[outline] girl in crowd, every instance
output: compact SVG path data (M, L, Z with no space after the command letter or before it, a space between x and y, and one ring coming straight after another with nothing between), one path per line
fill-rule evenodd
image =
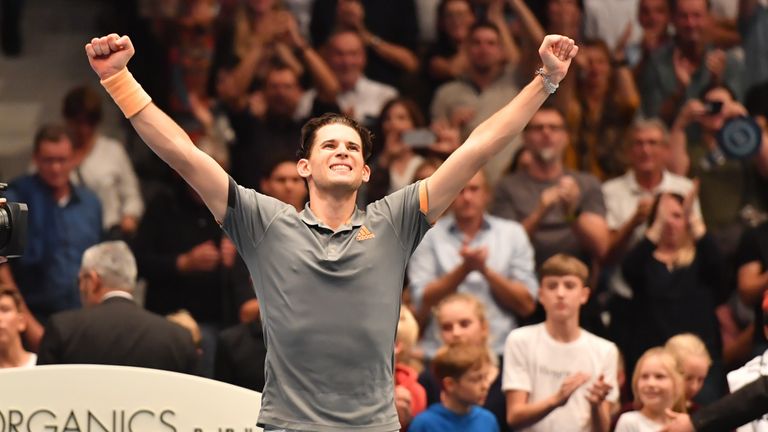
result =
M671 409L678 412L685 412L685 405L683 385L683 378L677 368L677 363L673 355L660 346L650 349L644 353L638 362L633 375L632 384L638 410L622 414L618 421L615 432L655 432L660 430L667 421L666 410Z
M493 362L486 377L489 387L488 394L482 406L492 412L496 418L501 431L510 431L506 421L506 401L505 396L501 389L501 381L502 373L499 359L490 351L489 326L483 304L473 295L466 293L455 293L442 300L434 309L434 317L437 321L441 337L445 345L468 344L488 347ZM427 393L427 405L440 402L440 384L427 369L419 378L419 382L423 385Z
M699 406L693 399L700 391L712 363L712 360L703 341L697 336L691 333L684 333L672 337L666 342L665 347L676 359L678 366L684 377L685 385L685 390L686 408L689 413L693 413L698 410Z

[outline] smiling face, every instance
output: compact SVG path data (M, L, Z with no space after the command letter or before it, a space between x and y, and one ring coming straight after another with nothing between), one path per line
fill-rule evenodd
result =
M664 355L658 351L643 355L638 363L633 382L636 396L642 406L642 412L657 415L674 406L680 390L676 381L674 366L674 359L668 359L669 355Z
M324 190L336 190L344 192L356 192L363 182L367 182L370 177L370 168L365 164L361 137L352 127L339 123L329 123L317 129L308 156L299 160L297 167L300 175L308 180L311 194L313 189Z

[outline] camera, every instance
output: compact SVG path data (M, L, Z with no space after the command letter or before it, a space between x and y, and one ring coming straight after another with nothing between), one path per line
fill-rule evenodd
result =
M21 256L25 247L27 236L27 221L28 209L26 204L22 203L8 202L0 204L0 257L12 258ZM7 184L0 183L0 191L7 190Z
M705 101L704 104L707 116L708 115L712 115L719 114L722 110L723 106L723 102L721 101Z

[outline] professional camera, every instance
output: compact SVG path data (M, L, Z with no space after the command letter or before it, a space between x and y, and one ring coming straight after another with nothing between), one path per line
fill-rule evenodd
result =
M0 204L0 257L12 258L21 256L26 243L27 233L27 217L28 209L26 204L22 203L8 202ZM0 183L0 191L7 190L7 184Z

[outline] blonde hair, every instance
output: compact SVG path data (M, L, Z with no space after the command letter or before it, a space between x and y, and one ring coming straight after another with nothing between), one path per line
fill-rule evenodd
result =
M635 396L635 403L639 409L643 407L642 402L639 397L638 384L643 363L651 357L658 357L669 374L673 382L673 403L672 410L681 413L686 412L686 404L683 375L679 369L677 360L672 353L662 347L655 347L647 350L636 363L632 378L632 389Z
M166 318L170 321L181 326L190 332L195 347L200 347L202 337L200 329L196 321L187 309L181 309L176 312L166 315Z
M682 370L684 359L693 356L701 357L707 360L708 366L712 365L712 359L704 343L699 337L692 333L683 333L670 337L665 344L664 348L668 350L676 359L678 366Z
M419 330L417 322L411 311L406 307L402 306L400 310L400 315L396 335L396 341L401 343L405 349L409 349L415 345L419 336Z
M570 255L559 253L547 259L541 266L539 270L539 274L540 280L547 276L576 276L581 280L583 285L587 286L589 275L589 271L586 265L580 260Z
M461 301L469 303L478 319L483 326L488 326L487 318L484 304L475 296L468 293L458 292L450 295L441 300L433 309L433 314L436 320L439 321L440 311L444 305L452 302Z

